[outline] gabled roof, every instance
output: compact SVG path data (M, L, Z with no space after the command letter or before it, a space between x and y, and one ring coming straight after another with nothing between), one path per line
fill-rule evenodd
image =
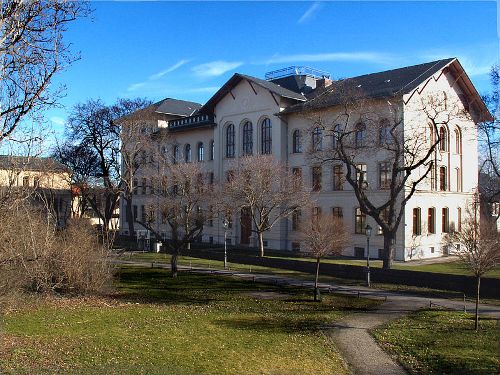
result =
M199 103L181 100L171 98L167 98L157 103L155 112L165 114L181 116L185 117L193 114L203 106Z
M329 86L315 90L308 97L307 102L294 105L286 109L281 113L289 113L307 110L318 109L337 105L348 96L358 98L376 98L393 97L406 94L412 91L421 83L430 77L439 70L443 68L454 60L454 58L451 58L432 62L401 68L375 73L353 77L335 81Z
M27 171L48 172L62 172L71 173L70 169L61 163L54 159L49 157L30 157L22 156L4 155L0 155L0 170L23 170Z
M290 90L271 82L250 76L237 73L235 73L201 108L199 112L212 112L216 104L234 88L238 84L243 80L246 80L251 83L270 91L272 93L285 98L293 99L299 101L305 101L306 97L303 95Z

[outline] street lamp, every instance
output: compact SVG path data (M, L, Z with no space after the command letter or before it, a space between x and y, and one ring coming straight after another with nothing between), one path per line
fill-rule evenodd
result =
M369 254L370 249L369 242L371 234L372 228L371 226L367 224L365 228L365 231L367 239L367 271L366 269L367 277L367 286L369 287L371 286L370 273L370 252Z
M223 221L224 235L224 269L227 269L227 230L229 226L229 222L226 217Z

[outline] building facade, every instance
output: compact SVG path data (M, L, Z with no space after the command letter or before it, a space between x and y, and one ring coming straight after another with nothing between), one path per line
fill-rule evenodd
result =
M338 162L316 163L308 150L312 147L320 150L335 149L336 136L321 133L327 123L332 125L347 113L343 97L356 91L355 96L363 106L354 104L344 123L354 129L359 125L362 112L382 123L397 114L400 122L405 145L411 141L412 148L405 151L405 158L413 153L425 153L437 135L441 141L431 156L432 164L428 176L419 182L416 192L407 203L396 237L396 260L406 260L446 255L448 250L443 244L443 234L459 228L478 184L477 123L488 120L491 116L457 59L451 58L419 65L335 81L330 80L328 74L308 68L295 67L269 73L264 80L240 74L233 75L204 105L172 99L166 99L150 107L148 121L142 122L146 132L167 134L173 157L183 162L203 163L203 169L217 181L224 181L233 161L245 155L270 154L300 176L317 198L318 210L342 217L352 236L352 243L343 253L349 256L366 257L366 223L375 229L371 237L370 257L382 258L383 239L376 223L362 212L352 188L345 180L345 166ZM367 153L359 152L359 172L366 185L366 191L374 201L386 199L390 175L386 167L387 155L382 151ZM294 217L288 217L264 235L265 247L292 251L301 248ZM134 216L143 215L151 199L149 183L154 176L150 172L136 175L137 188L133 200ZM229 243L256 247L256 236L250 235L240 215L235 215L228 233ZM223 243L224 231L221 220L214 220L204 228L202 242ZM169 227L161 222L157 212L156 231L169 238ZM128 236L126 216L120 214L120 233ZM357 142L367 142L364 128L354 132ZM136 224L136 236L148 236L147 231ZM427 170L427 164L414 172L416 178ZM428 124L434 118L438 135ZM121 214L126 209L122 198ZM379 142L385 136L379 131Z

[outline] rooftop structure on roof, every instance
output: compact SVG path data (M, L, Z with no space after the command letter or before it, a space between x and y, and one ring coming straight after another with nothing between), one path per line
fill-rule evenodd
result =
M292 66L280 69L268 72L264 75L266 80L272 80L285 77L296 75L302 75L309 76L315 78L330 78L330 74L328 72L308 67L304 66Z

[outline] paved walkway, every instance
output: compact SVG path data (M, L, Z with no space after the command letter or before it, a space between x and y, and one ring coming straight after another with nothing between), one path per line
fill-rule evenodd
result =
M333 283L319 283L320 288L324 291L346 294L370 298L377 298L385 300L376 310L351 314L343 320L325 329L326 335L332 339L354 374L365 375L391 375L408 374L405 370L384 351L379 346L369 332L369 330L406 314L424 307L435 306L454 310L463 311L464 307L469 311L473 311L475 307L474 303L458 301L440 298L431 298L368 288L367 287L338 285ZM212 273L272 284L301 287L311 289L315 286L313 282L304 281L290 277L285 277L268 274L257 274L192 267L178 267L182 269L188 269L200 273ZM480 304L480 315L500 319L500 306ZM145 266L154 266L160 268L171 268L167 264L124 261L119 261L122 263Z

